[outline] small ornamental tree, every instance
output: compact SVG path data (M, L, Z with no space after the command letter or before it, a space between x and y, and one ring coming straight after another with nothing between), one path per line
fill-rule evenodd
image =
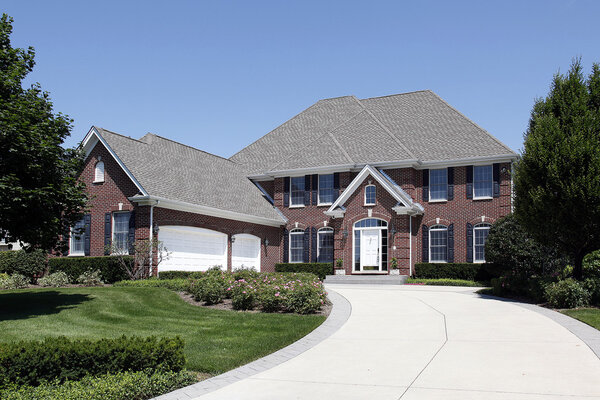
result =
M150 271L150 254L153 250L154 258L153 267L157 267L163 261L169 258L170 253L166 247L164 247L163 242L153 238L152 240L146 239L139 239L132 243L128 243L128 246L124 248L113 243L106 247L107 252L116 258L123 269L127 274L130 280L136 280L150 277L152 271ZM131 262L130 254L133 258L133 262Z
M585 255L600 248L600 66L594 63L590 76L584 77L580 60L575 60L566 75L556 74L552 83L550 92L546 98L537 100L532 111L528 129L525 135L524 149L521 159L516 163L514 180L515 190L515 212L522 226L535 238L544 245L557 249L570 257L574 264L573 274L576 279L582 279L582 263Z

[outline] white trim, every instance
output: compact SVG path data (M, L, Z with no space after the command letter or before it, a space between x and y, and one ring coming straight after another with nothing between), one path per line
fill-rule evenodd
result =
M240 221L254 223L262 225L278 227L284 225L288 222L287 219L277 220L245 214L227 210L223 210L211 207L198 205L180 201L154 196L134 196L127 199L140 205L151 205L154 201L159 200L160 202L160 208L163 208L199 214Z
M494 186L493 168L493 164L487 164L483 165L474 165L473 168L473 183L472 188L473 192L472 193L473 197L471 198L474 200L490 200L494 198L493 196ZM477 167L489 167L491 170L491 180L490 178L492 196L475 196L475 168Z
M386 229L384 230L389 230L389 223L382 218L372 217L367 217L354 222L352 225L352 253L351 270L351 274L378 274L376 273L385 274L389 274L389 259L388 262L387 271L382 271L382 258L380 255L379 262L379 270L363 271L362 268L362 262L360 265L360 270L358 271L355 270L356 249L355 243L356 239L355 234L356 231L369 230L373 230L380 229L379 240L379 248L382 253L382 237L381 230ZM356 224L364 220L368 220L369 219L374 219L383 221L386 225L385 226L371 227L356 227ZM388 242L388 252L387 254L389 258L389 239ZM362 233L361 235L361 241L362 239Z
M70 227L69 232L69 252L68 256L78 257L85 256L85 217L83 218L84 224L84 232L82 236L83 238L83 251L81 252L75 252L77 253L72 252L73 244L73 228L75 227ZM79 222L82 220L78 221Z
M306 189L306 176L302 175L300 176L290 176L289 195L289 208L298 208L306 206L305 202L306 194L305 195ZM293 197L292 182L294 178L302 178L304 182L304 186L302 190L303 195L302 199L302 203L293 204Z
M477 260L476 257L477 252L476 251L476 233L475 235L476 230L488 230L488 234L491 227L491 224L486 222L480 222L482 223L475 224L473 227L473 263L485 263L486 261L485 259L481 260Z
M418 164L420 165L413 167L416 169L430 169L434 167L440 168L445 167L451 167L475 165L486 165L496 163L511 163L517 160L518 156L515 154L502 154L504 155L499 155L475 157L455 159L434 161L423 161Z
M491 200L495 197L492 196L491 197L489 196L484 196L476 197L474 196L472 200L476 201L479 200Z
M434 225L428 229L428 253L429 263L448 263L447 257L448 249L448 226L442 224L436 223L438 224ZM442 261L440 260L433 261L431 257L431 248L432 244L431 239L431 234L432 230L439 231L445 231L446 233L446 259Z
M412 277L412 215L409 215L409 277Z
M115 215L118 214L123 214L128 213L129 215L129 219L131 219L131 211L112 211L111 214L111 244L115 244ZM127 233L129 236L129 228L130 222L128 219L128 229ZM128 247L126 255L127 254L129 254L129 249ZM111 255L118 254L116 253L111 253Z
M105 182L105 163L101 160L100 160L95 164L94 169L94 179L93 183L101 183ZM98 176L99 174L99 167L101 164L101 170L102 170L100 179Z
M302 238L302 248L303 252L302 256L302 260L298 261L292 261L292 234L297 235L299 234L304 235L305 231L300 228L295 228L291 230L290 230L288 234L288 262L291 263L303 263L304 261L304 251L305 253L304 244L304 238Z
M333 173L331 174L317 174L317 200L317 206L329 206L334 203L332 202L321 202L320 197L320 188L321 178L320 180L321 175L331 175L332 177L332 183L334 179L334 175ZM332 187L333 191L336 188Z
M445 167L443 168L439 168L429 169L428 178L429 179L428 184L428 202L430 203L443 202L447 202L448 200L448 169L449 168ZM432 188L431 179L431 172L434 171L442 171L440 170L445 170L446 178L446 186L445 197L443 198L436 199L432 199L431 192L431 186Z
M374 206L376 205L376 201L377 191L376 185L372 184L368 184L370 185L366 185L364 189L364 206ZM375 189L375 201L372 203L367 203L367 188L369 188L370 187L374 187Z
M334 229L326 226L319 229L318 228L317 235L317 244L316 242L317 250L317 260L319 259L320 253L320 248L319 244L320 242L319 235L326 232L329 233L334 234ZM332 250L335 250L335 245L334 243Z

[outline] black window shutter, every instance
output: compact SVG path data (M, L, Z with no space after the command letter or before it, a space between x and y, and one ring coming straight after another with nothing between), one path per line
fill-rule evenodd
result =
M312 227L311 230L312 243L311 252L311 262L317 262L317 251L318 243L317 232L316 228Z
M290 177L285 177L284 180L284 207L289 207L290 193Z
M109 255L110 253L111 240L112 232L111 234L112 226L112 216L110 212L106 213L105 214L105 219L104 226L105 224L104 233L104 248L105 246L104 253L105 255Z
M310 229L306 228L304 232L303 251L304 251L303 258L303 262L307 263L310 262L309 259L310 233Z
M312 205L317 205L318 203L318 176L317 174L313 174L311 179L312 181Z
M84 237L84 255L89 257L90 253L90 246L91 242L90 238L91 226L91 214L86 214L84 217L85 230Z
M466 198L468 199L472 199L473 197L473 166L467 166L466 169Z
M129 255L133 255L135 251L134 249L135 237L135 212L130 212L129 223L128 241L129 247Z
M333 201L335 202L339 196L340 188L340 184L339 173L334 173L333 179L334 193L334 197Z
M429 241L428 228L425 224L422 227L422 262L426 263L429 262Z
M283 232L283 262L288 264L289 260L289 232L286 228Z
M494 164L493 165L493 197L499 197L500 195L500 164L496 163Z
M429 170L427 169L422 171L422 193L423 201L427 202L428 200L429 202Z
M454 194L454 168L452 167L448 167L447 170L447 175L448 173L447 179L448 183L447 190L447 199L448 201L453 200Z
M450 224L447 229L447 235L448 233L447 242L447 262L452 263L454 262L454 233L453 224Z
M473 260L473 225L469 223L467 223L466 236L466 250L467 248L466 261L472 264Z
M311 193L311 176L306 174L305 178L304 197L304 205L306 206L311 204L311 199L310 201Z

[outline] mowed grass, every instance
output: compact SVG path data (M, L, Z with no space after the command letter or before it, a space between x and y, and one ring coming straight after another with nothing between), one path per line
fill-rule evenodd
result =
M187 304L175 292L161 288L98 287L94 288L70 288L0 291L0 341L39 340L45 337L62 335L72 338L96 338L138 335L143 336L181 336L185 341L185 350L188 369L213 374L224 372L273 352L303 337L322 323L326 317L313 315L251 313L208 309Z
M579 320L599 330L600 330L600 308L581 308L579 309L571 309L561 310L561 312L571 317Z

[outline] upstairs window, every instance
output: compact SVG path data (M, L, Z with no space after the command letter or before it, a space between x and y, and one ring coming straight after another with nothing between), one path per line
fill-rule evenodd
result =
M365 200L364 205L375 205L376 203L376 186L374 185L367 185L365 188Z
M429 260L432 262L447 262L447 244L448 228L443 225L433 225L429 230L429 241L430 249Z
M318 205L329 205L333 203L334 199L334 174L329 174L327 175L318 175Z
M490 224L484 223L480 223L482 224L475 225L473 234L474 246L474 262L485 262L485 245L489 232L490 228Z
M104 182L104 176L105 172L104 163L103 161L99 161L95 166L94 177L94 183L100 183Z
M69 255L79 255L83 256L85 253L84 245L85 241L85 222L83 218L73 226L71 230L70 246L70 250Z
M483 198L492 198L493 194L493 170L492 165L488 165L484 166L473 166L473 177L474 199Z
M305 179L306 177L303 176L299 177L291 177L290 197L290 206L303 206L304 204Z
M113 246L113 252L120 254L127 254L129 250L129 225L130 213L128 212L113 213L113 232L112 236Z
M289 259L291 263L299 263L304 261L304 232L300 229L295 229L290 232L289 237L289 242L290 246L289 253Z
M430 170L429 175L430 180L429 185L429 201L443 201L447 200L448 186L448 173L446 168L441 169L434 169Z

